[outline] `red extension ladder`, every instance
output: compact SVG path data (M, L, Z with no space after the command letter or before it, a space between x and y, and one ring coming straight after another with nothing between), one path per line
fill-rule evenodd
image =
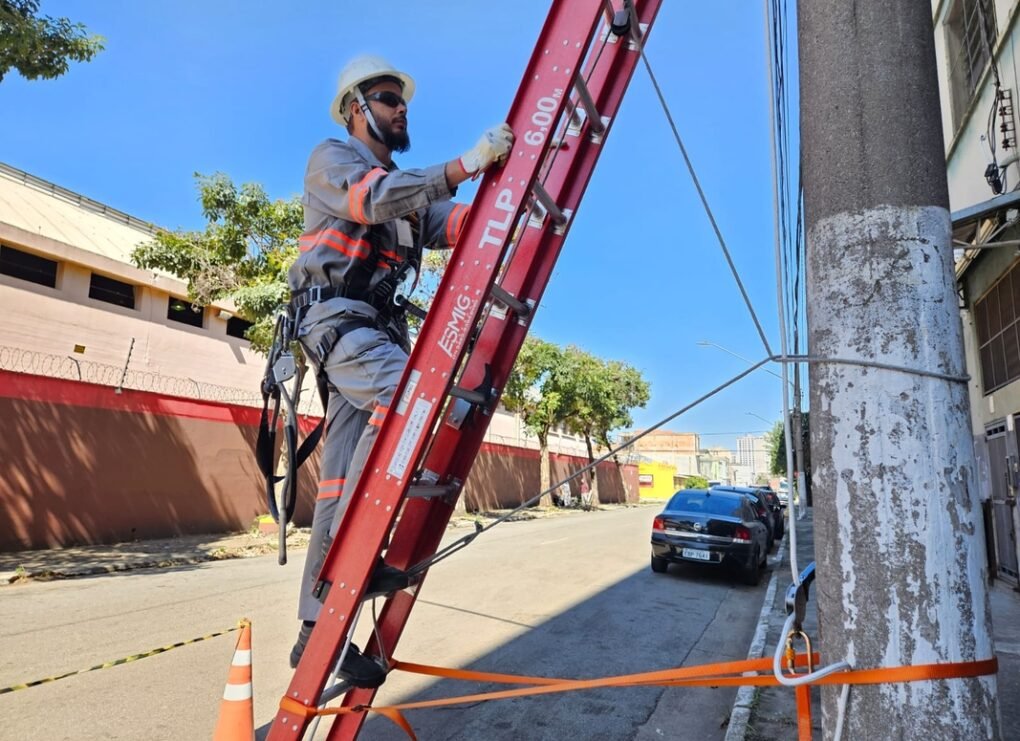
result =
M622 0L624 7L614 7L610 0L554 0L507 119L517 138L505 165L487 171L394 398L399 400L387 415L319 577L326 588L322 612L268 734L269 741L303 738L311 717L293 710L292 702L311 709L323 704L323 690L342 650L373 569L395 522L385 561L405 570L435 554L513 365L640 56L640 50L662 0ZM365 654L392 656L422 584L421 580L387 599ZM364 720L364 712L337 716L327 738L354 739ZM346 706L370 705L376 690L351 689L342 701Z

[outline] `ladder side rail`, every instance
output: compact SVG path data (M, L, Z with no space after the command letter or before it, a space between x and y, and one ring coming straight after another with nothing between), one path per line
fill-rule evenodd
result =
M445 499L407 501L388 553L388 561L401 568L406 568L436 553L456 502ZM500 284L520 299L539 301L551 274L566 235L530 228L523 233ZM486 361L491 363L495 388L500 393L526 334L530 320L522 324L509 312L505 318L487 317L464 374L473 366L480 381ZM470 422L458 429L443 424L424 464L427 469L440 474L441 481L453 476L461 480L465 479L481 447L489 419L476 411ZM601 142L592 143L587 136L591 129L582 129L571 159L557 160L546 181L548 188L566 208L577 209L601 151ZM595 70L588 83L591 90L602 90L596 97L601 110L608 114L609 121L602 138L607 134L637 64L637 54L619 53L611 63ZM374 633L368 646L371 653L381 650L391 657L400 638L421 587L420 581L413 589L395 595L384 605L376 630L382 645L378 645ZM339 717L333 727L338 729L335 738L354 738L365 719L363 713ZM344 698L343 706L371 705L376 690L355 689ZM649 0L637 10L641 23L650 28L662 0Z
M489 292L511 236L506 228L520 220L539 168L550 150L548 138L539 141L520 135L506 165L484 177L477 201L467 222L458 255L441 282L432 320L425 323L395 396L408 404L387 414L354 496L321 572L332 585L326 597L322 613L285 696L309 707L315 706L338 654L386 535L396 514L428 432L434 425L452 378L464 355L466 335L477 324L484 297ZM598 0L564 0L553 5L508 118L514 131L530 132L534 110L544 111L558 121L567 102L563 90L595 34ZM301 738L310 719L281 708L270 730L270 741ZM585 29L576 19L592 18ZM411 420L406 412L419 415Z
M522 259L515 254L502 279L501 286L520 299L539 303L566 235L526 229L517 247ZM490 365L494 387L501 393L524 336L515 337L521 324L509 313L504 319L490 315L486 320L463 374L463 384L469 386L483 378L486 363ZM482 441L489 420L475 413L471 422L485 421L485 425L466 424L459 430L449 425L442 425L424 465L428 470L439 473L441 481L452 477L464 481ZM558 161L547 181L547 186L565 208L576 211L585 191L601 151L601 144L588 141L583 131L574 146L575 154L568 162ZM621 103L622 97L637 64L637 55L620 53L608 64L596 69L589 83L592 89L601 91L597 99L600 109L609 114L609 130ZM650 28L662 0L646 0L637 10L641 22ZM403 554L402 543L395 538L388 554L395 558ZM415 552L407 563L412 564L432 554ZM454 466L450 462L454 457L467 463ZM477 437L473 444L469 437Z

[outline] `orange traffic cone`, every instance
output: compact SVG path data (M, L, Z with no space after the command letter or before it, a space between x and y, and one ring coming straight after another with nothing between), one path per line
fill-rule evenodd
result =
M250 623L246 618L240 621L241 632L236 646L222 699L219 717L214 734L213 741L254 741L254 724L251 649L251 632Z

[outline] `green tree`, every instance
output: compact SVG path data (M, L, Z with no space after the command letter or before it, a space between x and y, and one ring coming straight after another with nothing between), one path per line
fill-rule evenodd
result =
M302 206L297 196L287 200L271 200L259 184L249 183L238 187L224 174L205 176L196 173L202 212L208 223L203 231L160 231L151 242L138 246L131 256L138 267L164 270L186 281L190 300L201 306L218 300L231 299L237 306L241 317L254 324L245 335L257 351L266 352L271 342L276 308L290 297L285 275L298 254L299 239L303 226Z
M769 470L774 475L785 476L787 472L786 450L784 425L782 421L778 421L771 430L766 433L765 436L769 459Z
M766 435L766 445L769 452L770 471L774 475L787 476L785 432L783 422L779 421ZM809 412L802 412L801 417L801 449L805 459L799 464L795 459L794 466L804 471L805 481L797 485L802 486L808 505L811 501L810 483L811 475L810 437Z
M708 489L708 479L699 475L690 475L685 479L683 488L688 489Z
M548 441L550 431L557 425L563 422L568 409L565 398L569 391L564 381L564 351L556 345L529 335L525 341L507 381L502 400L508 410L520 414L526 429L538 438L540 449L540 491L549 489L551 482ZM551 505L551 494L542 498L542 504Z
M650 387L638 370L620 361L605 361L571 345L564 352L561 383L564 407L564 421L569 431L585 438L589 462L594 461L594 442L606 449L611 448L610 434L613 430L631 426L633 422L631 415L633 409L645 406L650 397ZM598 502L598 479L592 468L592 501Z
M66 18L55 18L38 15L40 0L0 0L0 82L12 67L28 80L56 78L68 71L70 61L88 62L104 47L102 36L88 35L86 27L80 23L74 23Z

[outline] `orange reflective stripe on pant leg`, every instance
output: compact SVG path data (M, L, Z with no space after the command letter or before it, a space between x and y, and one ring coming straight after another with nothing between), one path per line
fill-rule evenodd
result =
M375 407L373 413L367 423L374 426L381 426L384 419L390 407L387 406L380 405Z
M318 486L318 492L317 499L319 500L332 498L340 496L344 487L345 479L340 478L338 479L333 479L320 482Z

